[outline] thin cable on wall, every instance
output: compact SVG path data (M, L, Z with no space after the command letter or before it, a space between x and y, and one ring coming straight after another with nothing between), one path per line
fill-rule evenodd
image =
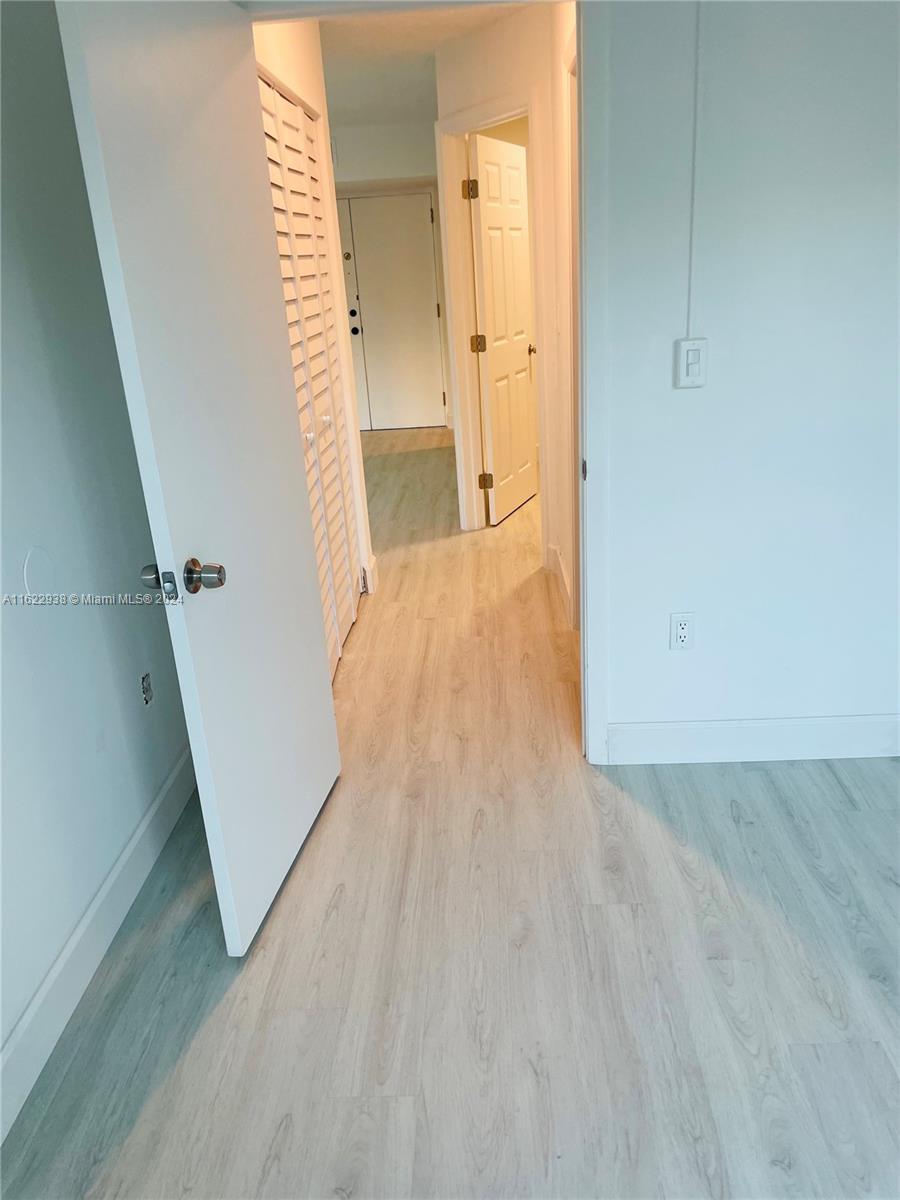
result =
M689 216L688 261L685 336L691 338L692 302L694 258L695 214L699 111L700 71L701 31L701 0L696 0L695 7L694 83L693 94L691 173Z

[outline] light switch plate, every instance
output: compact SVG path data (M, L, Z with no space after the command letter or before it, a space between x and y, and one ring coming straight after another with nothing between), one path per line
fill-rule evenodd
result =
M706 338L683 338L675 341L674 368L674 387L679 388L695 388L705 386L707 378L708 344Z

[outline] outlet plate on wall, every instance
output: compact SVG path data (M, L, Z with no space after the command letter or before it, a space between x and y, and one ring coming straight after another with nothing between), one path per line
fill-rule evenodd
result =
M670 650L688 650L693 648L694 642L694 613L671 613L670 618L669 645Z
M698 388L706 386L708 355L706 338L682 338L675 341L674 370L674 387L679 389L686 388Z

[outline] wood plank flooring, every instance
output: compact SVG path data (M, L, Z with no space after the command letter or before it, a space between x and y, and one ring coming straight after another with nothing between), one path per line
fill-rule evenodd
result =
M897 1197L898 1187L898 953L900 794L894 760L591 770L579 756L577 647L550 576L539 568L538 505L532 501L497 529L462 536L457 525L453 451L445 433L412 431L366 436L367 477L381 581L378 595L364 600L335 681L344 773L251 951L242 963L225 957L198 809L191 804L100 968L3 1149L5 1197L327 1197L331 1198L594 1197Z

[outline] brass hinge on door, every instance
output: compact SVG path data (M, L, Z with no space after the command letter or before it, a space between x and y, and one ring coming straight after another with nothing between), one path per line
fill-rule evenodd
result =
M478 179L463 179L461 187L462 197L465 200L477 199L479 195Z
M486 352L487 347L486 340L486 335L480 334L473 334L470 338L470 346L471 352L476 353Z
M480 490L488 490L493 489L494 485L493 477L493 473L481 473L478 477L478 485Z

